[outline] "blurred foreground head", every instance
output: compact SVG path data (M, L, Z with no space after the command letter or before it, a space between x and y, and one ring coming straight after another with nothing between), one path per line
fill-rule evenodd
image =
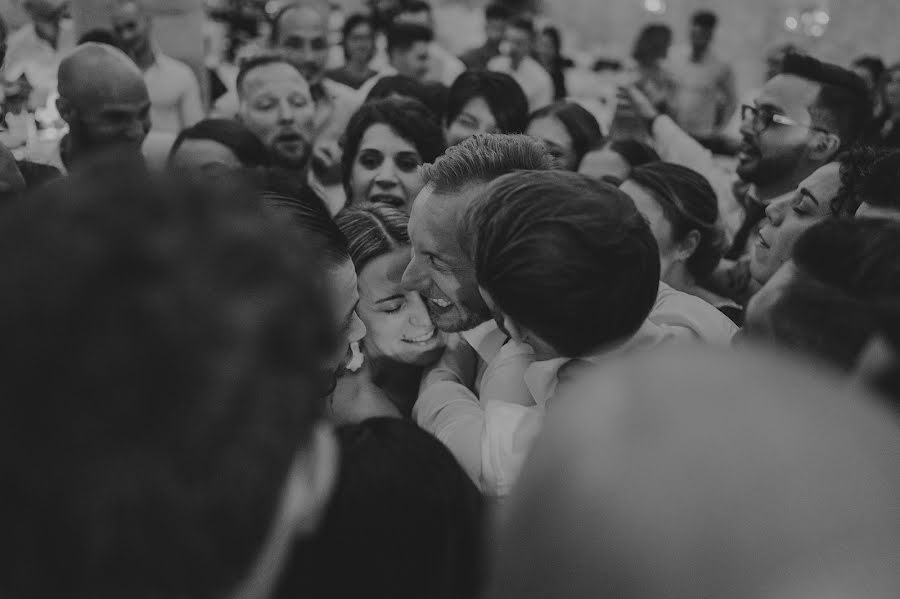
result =
M619 599L726 597L762 599L893 598L900 585L897 550L900 545L900 425L876 402L838 380L782 356L749 353L728 354L683 350L657 353L620 364L583 388L583 394L550 415L542 437L524 471L499 542L491 599L615 597Z
M318 252L274 219L264 217L253 196L233 187L226 193L153 177L125 166L99 174L88 169L62 183L52 183L24 202L10 203L0 213L0 333L6 341L0 365L0 474L5 490L0 497L0 595L11 598L92 597L264 597L294 537L311 529L332 485L335 469L335 442L320 424L320 361L331 334L313 258Z

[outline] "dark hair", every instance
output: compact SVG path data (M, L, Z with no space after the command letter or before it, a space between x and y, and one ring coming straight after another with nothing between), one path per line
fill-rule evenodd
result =
M847 372L854 368L864 347L883 327L883 307L900 304L900 224L892 221L862 219L856 221L831 219L820 222L803 233L794 247L793 258L797 271L773 306L766 322L752 324L747 333L768 337L780 345L818 357Z
M868 91L863 80L853 72L836 65L822 62L809 56L791 53L785 56L782 73L786 75L794 75L817 83L821 86L821 90L815 102L809 109L815 126L831 130L840 137L842 150L852 146L873 114Z
M208 140L216 142L230 149L245 167L251 167L266 166L269 162L269 154L267 149L257 136L238 121L227 119L206 119L181 131L172 146L169 156L170 162L185 141L190 140Z
M643 28L636 39L632 52L632 56L640 65L645 66L655 61L665 58L667 52L672 42L672 30L667 25L661 24L650 24Z
M478 283L491 294L499 309L520 325L538 335L564 357L579 357L600 347L627 340L637 332L655 304L659 285L660 263L657 244L648 225L628 196L615 187L578 174L562 171L518 172L497 179L466 211L461 239L469 239L468 250L474 264Z
M407 229L409 217L403 210L382 204L362 204L345 208L336 216L336 223L348 241L350 255L357 271L361 271L369 262L378 257L410 244L410 240Z
M542 143L535 139L524 135L490 134L473 136L450 148L432 164L427 164L422 167L422 175L426 185L431 185L437 193L445 193L458 190L473 184L485 184L512 172L521 170L538 171L555 169L559 166Z
M387 49L389 56L398 51L404 52L408 51L417 43L429 43L433 41L434 35L432 31L427 27L421 25L409 23L395 23L387 30Z
M334 267L350 259L348 242L331 217L321 200L307 186L306 190L289 195L267 191L260 193L259 200L263 213L286 222L318 248L321 253L324 265Z
M718 17L714 12L707 10L700 10L695 12L691 20L692 24L702 28L711 30L716 28L718 24Z
M274 599L290 599L298 597L381 597L395 599L475 599L482 584L484 499L448 449L439 441L408 420L377 418L336 429L341 450L341 466L335 491L315 537L296 544L294 554Z
M242 95L243 84L249 73L259 68L277 64L284 64L289 66L302 76L302 73L296 65L283 55L279 53L268 53L268 52L252 56L241 62L236 81L236 89L239 95Z
M603 142L603 134L595 117L578 103L571 101L559 101L538 110L530 115L529 123L541 118L555 118L563 125L571 137L577 161L576 169L586 153L599 147Z
M551 25L545 27L541 30L541 34L548 36L552 42L556 56L560 55L562 47L562 37L560 31L557 27Z
M657 162L662 160L657 151L647 144L634 139L621 139L612 141L607 145L608 149L618 154L633 168L653 162Z
M881 94L881 99L884 105L887 106L887 100L885 96L886 89L885 89L888 82L893 73L900 71L900 61L887 67L882 74L879 83L878 93Z
M852 65L856 67L860 67L868 71L877 85L880 81L885 71L886 67L884 62L880 57L872 55L864 55L853 61Z
M425 12L432 13L432 6L427 2L423 0L403 0L400 10L400 14L407 13L416 13Z
M487 5L484 11L486 20L501 20L506 21L510 19L512 15L511 10L506 5L498 3L492 3Z
M78 38L77 45L82 45L88 43L96 43L105 44L119 49L119 44L118 39L114 33L105 29L97 28L86 32Z
M443 130L431 111L419 101L403 98L388 98L365 103L350 119L343 138L342 169L343 183L349 198L352 166L357 157L360 143L367 130L375 124L385 124L400 137L408 141L414 146L425 163L432 162L445 151L446 145Z
M900 149L886 149L877 155L871 164L867 174L859 184L857 196L859 202L865 202L875 206L900 210Z
M887 148L864 146L857 146L846 152L841 153L837 158L840 166L840 178L841 184L836 196L831 202L832 215L837 217L844 216L854 216L865 196L865 186L872 177L873 169L885 158L897 151ZM888 173L889 178L897 179L896 173ZM898 188L894 187L889 193L897 193Z
M518 83L510 76L504 73L478 70L470 70L459 75L449 90L445 121L448 126L458 117L467 103L476 98L483 98L494 116L500 133L522 133L526 130L529 116L527 98Z
M511 28L527 32L533 36L535 33L535 29L534 22L530 19L521 15L516 15L509 18L507 26Z
M366 102L399 96L419 101L429 109L437 121L441 122L446 111L447 95L447 88L438 82L429 82L425 83L404 75L394 75L380 78L367 95Z
M353 30L362 25L368 25L372 32L373 40L375 37L375 24L372 18L367 15L359 13L355 13L348 16L342 28L342 42L344 49L345 58L349 58L346 47L347 40L353 32Z
M688 168L673 163L657 162L637 167L632 170L629 180L648 191L660 206L672 229L673 241L682 242L692 230L700 234L700 241L694 253L687 259L686 266L691 275L701 283L712 273L724 254L726 243L724 232L720 223L717 195L705 177Z
M124 167L100 177L88 170L42 188L25 202L8 204L0 221L0 271L6 284L2 293L2 334L7 343L0 386L2 455L0 469L5 491L0 496L3 538L0 550L3 595L18 597L225 596L251 570L272 527L291 467L321 414L317 371L324 343L330 344L328 303L316 290L315 252L284 225L261 218L253 196L167 178L156 179L139 170Z

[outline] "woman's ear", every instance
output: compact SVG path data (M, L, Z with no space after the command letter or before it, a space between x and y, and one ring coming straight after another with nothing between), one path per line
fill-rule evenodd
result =
M701 235L699 231L695 230L691 230L679 244L676 250L676 256L678 261L685 262L693 256L699 246L701 239Z

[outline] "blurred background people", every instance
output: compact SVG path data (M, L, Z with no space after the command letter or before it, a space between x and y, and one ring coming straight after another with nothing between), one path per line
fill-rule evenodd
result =
M552 78L554 87L554 100L559 101L567 98L568 94L566 84L566 71L574 66L574 62L562 54L562 35L559 29L553 26L546 26L540 30L535 42L535 56Z
M341 67L327 71L326 76L332 80L357 90L367 81L378 74L369 66L375 53L375 29L372 20L364 14L353 14L346 19L342 31L342 46L345 60L345 64Z
M532 57L536 32L532 20L522 17L515 17L508 20L504 33L505 52L488 61L488 69L508 74L513 77L525 93L529 104L529 110L533 112L550 104L554 97L554 89L552 79L545 69Z
M577 103L562 101L550 105L531 114L526 133L531 136L542 141L547 147L551 155L558 160L561 166L567 170L578 171L582 160L588 152L600 147L603 141L603 135L597 122L591 113Z
M512 14L508 7L500 3L491 3L484 8L485 26L485 41L482 46L469 50L460 56L461 61L465 64L466 68L472 70L480 70L487 69L490 61L501 54L500 48L504 38L506 26Z

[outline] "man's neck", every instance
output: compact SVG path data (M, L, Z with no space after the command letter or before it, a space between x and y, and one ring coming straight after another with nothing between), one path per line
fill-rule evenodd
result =
M132 58L139 68L143 71L148 70L156 61L156 56L154 51L152 45L148 43L143 48L132 55Z

